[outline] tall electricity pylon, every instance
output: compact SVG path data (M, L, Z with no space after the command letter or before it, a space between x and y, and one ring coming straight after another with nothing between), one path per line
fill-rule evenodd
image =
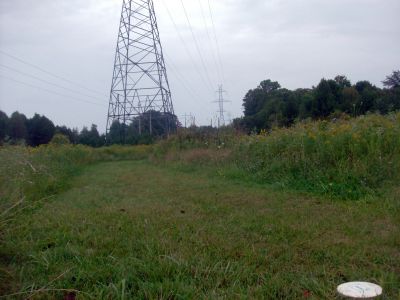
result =
M124 133L128 125L134 121L140 135L145 128L151 132L151 120L157 117L162 119L168 134L176 125L176 121L164 59L154 7L153 0L123 0L122 10L115 58L107 122L107 136L114 121L124 125ZM142 124L150 120L150 124Z
M226 125L225 122L225 114L226 112L224 108L224 104L230 101L228 101L224 99L224 94L227 92L224 90L222 85L219 85L218 90L216 93L218 93L218 100L213 102L215 102L218 103L219 109L217 112L218 113L218 117L217 122L218 128Z

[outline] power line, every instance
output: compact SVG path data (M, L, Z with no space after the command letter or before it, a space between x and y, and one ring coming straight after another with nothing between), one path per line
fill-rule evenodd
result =
M223 65L221 57L221 53L218 39L216 31L216 28L213 15L212 8L210 1L211 0L206 0L208 1L208 5L211 21L213 29L214 37L217 48L217 53L219 61L221 67L222 75L223 80L225 81L225 78Z
M164 0L162 0L162 2L167 12L170 19L174 26L175 30L177 33L184 47L184 48L188 55L196 71L199 75L201 79L206 86L209 84L205 78L201 71L200 71L195 59L194 59L192 54L187 45L187 44L178 28L178 27L168 7L165 3ZM212 90L212 86L213 85L209 86Z
M213 61L216 67L216 70L221 83L221 81L222 79L220 67L218 63L218 61L215 55L214 50L213 44L214 44L209 31L208 24L205 14L202 2L202 0L198 0L199 5L205 28L207 36L210 42L210 48L212 55Z
M197 93L192 90L194 89L191 89L185 80L185 77L179 72L177 67L172 63L170 58L165 54L164 54L167 58L169 62L166 62L166 66L167 65L169 70L180 80L180 82L189 94L195 98Z
M212 88L213 85L211 79L210 81L209 73L207 68L202 54L197 40L192 26L186 9L184 4L183 0L180 0L182 7L184 11L185 16L191 32L193 40L194 40L195 46L199 55L201 62L205 71L206 76L211 88Z
M0 77L15 82L19 84L33 88L40 90L63 97L79 102L95 105L104 107L101 104L80 99L73 97L68 96L70 95L65 95L57 92L28 83L9 77L0 74Z
M76 86L82 89L84 89L93 93L95 93L104 97L104 95L103 95L97 91L87 88L87 87L75 82L65 78L53 73L46 70L38 66L26 61L19 58L15 56L5 52L2 50L0 50L0 54L4 54L3 55L13 59L38 70L46 74L63 81Z
M72 89L68 88L62 86L43 79L39 77L23 72L8 66L4 65L0 63L0 67L2 67L10 70L21 75L29 77L39 81L53 86L79 95L97 100L98 98L88 95L81 93Z

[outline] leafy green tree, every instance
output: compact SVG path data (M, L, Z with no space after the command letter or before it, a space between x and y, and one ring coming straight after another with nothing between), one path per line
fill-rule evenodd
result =
M79 133L78 129L72 129L68 128L65 126L56 126L56 133L59 134L63 135L68 137L69 141L73 144L78 144L79 142Z
M107 144L151 144L156 138L165 137L169 134L177 132L178 120L175 115L166 114L156 111L149 111L144 113L139 117L134 118L129 125L122 124L118 121L114 121L107 136Z
M287 126L285 127L292 125L298 117L299 115L300 110L299 103L299 95L295 92L290 91L285 89L285 93L283 99L282 97L281 107L282 117L281 126Z
M125 133L127 129L127 127L125 124L121 124L118 120L115 120L112 124L109 131L107 138L107 143L110 144L124 144L125 142Z
M245 116L253 116L259 112L266 104L271 98L275 91L279 90L281 86L278 82L274 82L270 80L263 80L256 89L249 91L244 98L243 103L244 110Z
M341 103L340 108L341 111L346 113L355 115L359 114L360 110L360 95L355 87L347 87L342 90L342 99Z
M166 114L156 111L151 110L142 114L141 116L134 119L131 125L132 128L134 128L133 132L140 135L149 135L155 137L161 137L166 136L170 133L176 132L177 126L177 120L176 116Z
M257 88L248 91L243 100L244 117L234 120L234 124L235 128L249 133L258 131L262 129L269 129L274 126L289 126L298 120L302 120L310 118L317 119L326 118L334 114L339 116L343 113L356 116L370 112L378 112L385 114L396 110L400 110L400 87L399 83L400 75L400 71L395 71L385 82L386 89L381 89L373 85L367 81L362 81L358 82L353 86L346 76L341 75L337 76L332 80L322 79L316 88L308 89L300 89L293 91L282 88L279 83L268 80L261 82Z
M387 88L391 89L398 88L400 87L400 70L396 70L398 71L393 71L393 73L391 75L387 76L385 80L383 81L383 85Z
M246 94L243 100L244 115L247 116L253 116L259 112L265 104L266 99L265 94L260 88L256 88L258 89L251 90Z
M381 95L378 99L377 103L378 109L383 115L392 111L396 111L400 110L400 87L397 88L387 89L386 89L382 91Z
M350 81L346 76L342 75L339 75L334 78L336 79L334 79L337 84L342 88L348 88L352 86Z
M307 89L298 89L297 92L299 104L299 119L302 120L310 118L312 118L312 110L314 95L313 90Z
M274 82L268 79L269 80L265 80L260 83L259 88L261 88L263 92L268 94L281 88L280 84L278 82Z
M8 133L9 119L7 115L7 114L2 111L0 111L0 142L5 140L6 137Z
M315 92L315 96L313 100L312 109L312 116L315 118L323 118L327 117L334 112L337 107L338 107L340 88L336 81L330 80L322 79L318 86L316 87Z
M89 130L85 125L79 134L79 144L88 145L89 145L90 141L90 132Z
M83 128L79 136L79 143L85 145L93 147L99 147L103 145L104 143L101 139L100 135L97 128L97 125L92 124L91 128L89 131L87 127Z
M27 125L27 119L25 115L18 112L14 112L11 116L9 122L9 134L8 134L13 141L26 140L28 136Z
M378 88L374 86L368 81L360 81L355 84L354 88L356 89L360 96L360 114L364 114L368 112L373 112L377 110L377 100L380 96L380 92Z
M28 130L28 141L29 145L35 147L44 144L48 144L52 139L55 133L55 127L52 121L44 116L40 116L39 114L35 114L33 118L28 120L27 124Z

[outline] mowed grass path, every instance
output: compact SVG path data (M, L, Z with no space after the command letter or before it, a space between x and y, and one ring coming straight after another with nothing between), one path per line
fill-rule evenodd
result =
M78 299L335 299L335 289L338 284L351 280L368 280L383 284L386 294L384 299L400 299L400 233L399 202L395 195L384 200L345 202L311 198L304 195L274 191L265 187L237 182L211 175L206 170L193 170L170 166L159 166L144 161L104 163L87 168L79 177L73 179L72 188L30 214L5 234L5 252L9 254L15 291L43 290L26 294L22 298L30 295L34 299L62 299L65 292L52 292L51 289L79 289Z

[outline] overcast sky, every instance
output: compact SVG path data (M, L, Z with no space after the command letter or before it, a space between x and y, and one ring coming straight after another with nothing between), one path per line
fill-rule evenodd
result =
M208 125L218 109L214 101L218 84L223 83L230 103L226 107L231 118L242 115L242 99L248 90L257 86L260 81L269 78L280 82L282 86L291 89L316 85L322 77L331 78L338 74L347 75L351 81L368 80L380 86L383 79L395 69L400 69L400 0L210 0L219 44L222 68L219 67L218 53L213 34L207 0L183 0L187 10L206 65L208 75L202 66L182 8L180 0L154 0L176 113L179 117L186 113L195 114L197 123ZM35 112L48 116L57 124L81 128L85 125L97 124L102 132L105 127L114 58L122 0L0 0L0 109L9 114L17 110L31 117ZM51 76L6 55L6 53L80 85L73 84ZM167 5L177 26L177 31L166 9ZM213 86L208 83L209 76Z

